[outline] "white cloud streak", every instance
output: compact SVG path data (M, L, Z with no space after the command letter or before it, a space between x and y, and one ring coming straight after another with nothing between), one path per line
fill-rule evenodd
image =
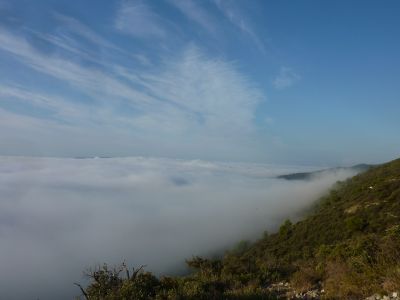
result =
M209 13L200 6L197 1L189 0L168 0L168 2L174 6L183 14L190 20L196 23L202 27L210 33L215 34L216 28L215 22L212 18Z
M172 152L173 144L183 145L184 150L197 156L204 152L210 154L214 149L222 155L227 152L228 159L238 159L246 153L246 148L255 149L253 142L257 140L255 134L254 116L257 105L263 100L263 95L230 63L222 60L209 58L194 46L189 47L180 55L166 59L164 64L141 72L111 64L112 70L106 73L102 70L92 67L87 67L56 55L45 55L31 46L25 39L14 35L4 30L0 30L0 49L12 55L12 57L38 72L67 83L76 90L89 96L96 102L96 108L86 116L88 120L96 119L98 124L104 123L116 128L124 128L123 131L131 131L131 139L127 139L127 146L132 144L132 138L143 140L154 138L147 148L151 152L157 141L169 144ZM20 91L19 98L30 98L30 103L41 106L51 104L43 98ZM67 101L59 101L55 99L51 102L54 110L59 105L60 114L65 114ZM120 109L121 105L130 109L132 113L128 114ZM89 109L83 109L79 115L84 119L83 111L88 113ZM114 135L120 132L115 130Z
M242 32L250 38L261 52L265 53L265 47L263 42L255 32L249 22L235 5L232 1L226 0L213 0L217 7L226 18L235 26Z
M77 118L86 118L88 114L87 107L83 106L85 105L74 104L67 100L58 96L44 94L32 91L19 86L12 86L8 85L0 84L0 101L17 101L50 111L56 115L60 118L64 120L69 120Z
M90 28L78 20L69 16L57 13L54 13L54 16L63 28L68 28L69 31L91 42L96 45L106 48L110 48L115 50L122 51L122 50L98 34Z
M273 86L277 89L281 89L280 90L288 88L292 86L296 83L302 78L290 68L286 67L281 67L279 73L273 82Z
M47 56L34 49L25 39L17 37L5 31L0 31L0 49L10 53L36 71L66 82L80 89L84 92L95 97L101 95L111 96L112 99L121 98L133 103L138 107L142 107L152 101L144 94L126 85L109 75L95 68L84 67L72 61L55 56Z
M138 0L136 1L123 1L118 9L115 22L115 27L120 31L138 38L166 38L167 32L165 31L161 17L154 12L151 8L145 1Z

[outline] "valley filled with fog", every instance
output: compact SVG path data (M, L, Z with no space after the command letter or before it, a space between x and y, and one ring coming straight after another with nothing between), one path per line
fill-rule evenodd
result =
M147 270L160 274L171 274L184 271L184 260L194 255L215 255L242 240L254 240L266 230L274 231L285 218L295 218L334 183L353 175L350 171L324 172L316 179L305 181L290 181L273 178L278 175L301 171L315 170L317 168L256 164L211 162L133 157L129 158L72 159L57 158L0 157L0 264L2 268L0 287L3 299L70 299L79 292L72 282L86 283L82 273L85 269L103 263L118 264L125 260L129 266L146 265Z

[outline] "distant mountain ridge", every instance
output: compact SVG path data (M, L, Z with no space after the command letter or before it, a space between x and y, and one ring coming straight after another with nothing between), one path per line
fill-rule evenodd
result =
M338 167L325 169L316 171L308 172L303 172L287 174L277 176L275 177L279 179L294 180L309 180L321 175L325 173L335 173L343 171L353 171L357 173L358 173L366 171L376 165L366 164L358 164L353 166L347 167Z

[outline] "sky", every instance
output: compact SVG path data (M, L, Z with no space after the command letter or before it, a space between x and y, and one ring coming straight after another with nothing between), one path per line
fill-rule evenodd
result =
M318 1L170 0L148 1L126 0L69 1L63 0L0 0L0 155L73 157L98 156L137 156L310 165L346 165L358 163L376 163L390 160L399 156L400 98L400 35L399 2L394 0L382 1Z

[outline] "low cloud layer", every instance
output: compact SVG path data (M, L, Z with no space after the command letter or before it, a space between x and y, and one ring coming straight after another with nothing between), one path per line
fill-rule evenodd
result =
M265 230L274 230L284 218L293 217L329 188L337 180L343 179L353 174L345 172L329 174L311 181L289 181L273 179L275 175L305 170L294 167L280 167L268 165L136 158L84 159L62 159L2 157L0 161L0 263L2 270L0 289L5 299L71 299L80 292L71 284L77 281L84 282L82 272L85 268L102 263L118 264L124 260L131 266L146 265L148 270L163 274L182 268L184 259L196 255L204 255L229 246L242 239L255 239Z

